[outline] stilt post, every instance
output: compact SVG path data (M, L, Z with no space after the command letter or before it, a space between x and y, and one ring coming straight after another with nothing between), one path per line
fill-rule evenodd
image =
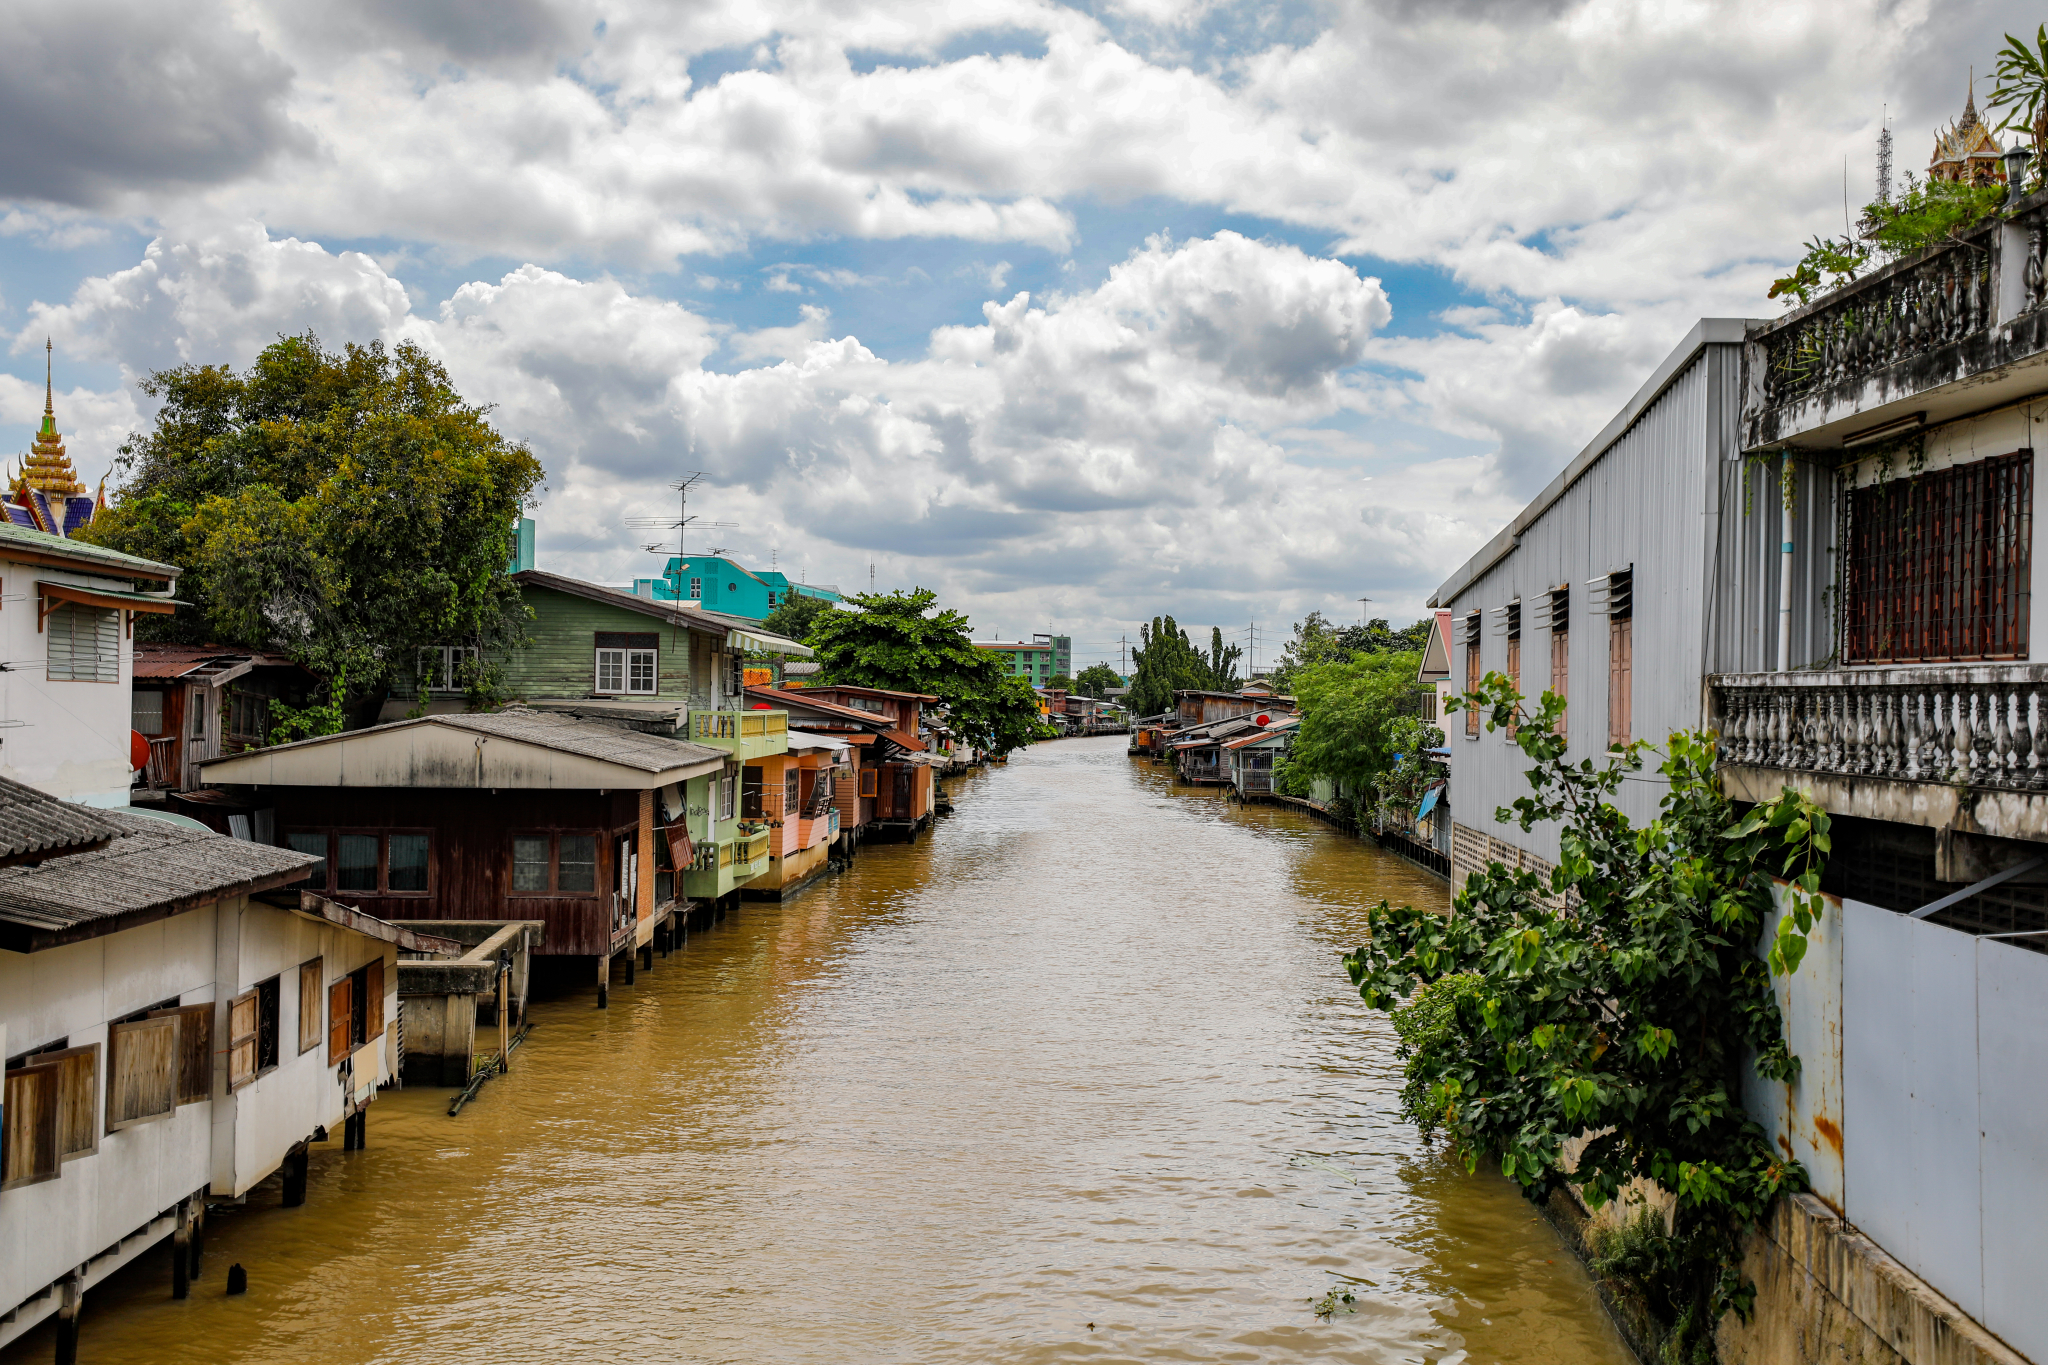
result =
M610 968L610 958L608 954L602 954L597 957L598 1009L608 1009L608 991Z
M171 1298L184 1301L189 1295L191 1228L190 1198L179 1201L173 1237Z
M61 1301L57 1312L55 1354L56 1365L76 1365L78 1343L79 1321L83 1293L82 1267L74 1270L63 1279L61 1287Z

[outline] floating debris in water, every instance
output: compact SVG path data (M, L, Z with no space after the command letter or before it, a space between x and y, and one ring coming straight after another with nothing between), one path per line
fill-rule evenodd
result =
M1332 1162L1317 1157L1301 1154L1297 1154L1289 1158L1290 1165L1302 1168L1317 1168L1334 1174L1353 1184L1358 1184L1360 1178L1346 1169Z

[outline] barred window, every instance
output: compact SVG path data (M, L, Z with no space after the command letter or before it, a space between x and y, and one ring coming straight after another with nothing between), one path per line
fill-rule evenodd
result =
M1858 663L2012 659L2028 657L2032 450L2028 450L1851 492L1849 500L1849 555L1844 650L1847 662Z
M45 626L47 637L47 677L53 681L84 681L118 683L120 674L120 633L116 610L65 603L51 612Z

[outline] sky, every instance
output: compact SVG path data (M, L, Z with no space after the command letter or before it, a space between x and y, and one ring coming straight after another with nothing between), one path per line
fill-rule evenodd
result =
M1431 593L1583 447L1701 316L1769 317L1768 282L1872 194L1876 137L1888 118L1901 171L1918 168L2001 42L2042 17L2013 4L1401 0L1361 5L1181 0L832 0L341 0L337 4L14 0L0 127L0 452L26 450L43 407L44 340L55 342L57 416L82 477L95 484L154 410L139 382L178 364L246 364L278 334L423 345L548 471L535 515L540 567L611 584L660 571L642 522L674 510L673 480L701 471L690 511L718 523L689 544L843 589L928 587L969 616L977 639L1071 634L1077 666L1108 660L1156 614L1250 644L1265 665L1305 613L1414 621Z

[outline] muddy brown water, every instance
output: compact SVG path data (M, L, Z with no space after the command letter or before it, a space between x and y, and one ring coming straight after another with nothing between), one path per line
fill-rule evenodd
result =
M1351 993L1338 962L1377 899L1441 899L1441 880L1282 808L1228 806L1213 792L1176 788L1112 737L1049 743L950 784L959 810L913 846L868 846L852 870L784 905L750 904L596 1008L591 992L540 1003L515 1067L453 1120L441 1089L385 1093L371 1110L367 1152L316 1148L307 1205L281 1209L275 1181L211 1221L204 1276L187 1302L169 1301L167 1252L152 1253L88 1296L79 1358L88 1365L171 1362L1251 1362L1627 1363L1582 1271L1528 1204L1498 1177L1468 1175L1399 1119L1392 1031ZM1348 1284L1356 1309L1319 1322L1305 1301ZM4 1356L49 1359L48 1327ZM249 1268L248 1295L224 1297L230 1262Z

